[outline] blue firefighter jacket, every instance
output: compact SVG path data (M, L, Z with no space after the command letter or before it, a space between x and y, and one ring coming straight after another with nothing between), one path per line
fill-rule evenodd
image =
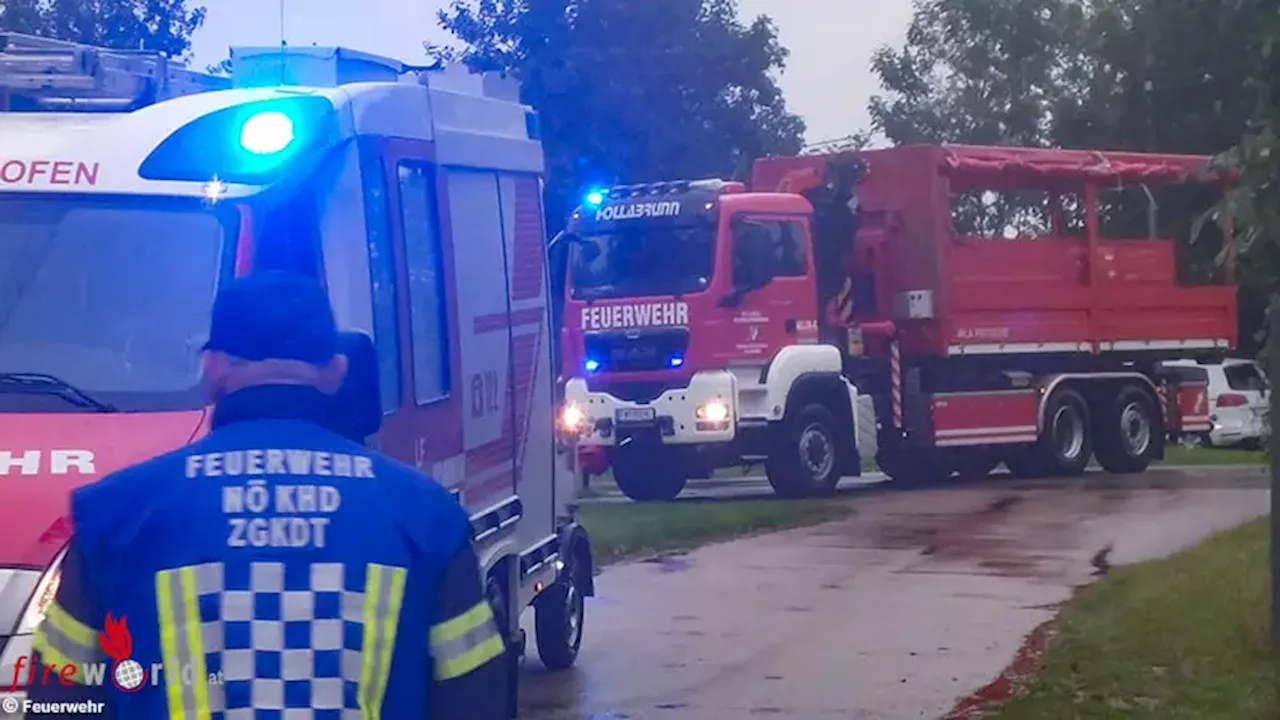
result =
M282 386L241 390L220 403L210 435L180 450L118 472L72 494L74 537L63 567L63 582L34 640L40 664L77 667L71 683L32 683L31 700L102 698L115 718L181 718L185 720L296 718L377 720L506 717L504 645L483 592L466 514L449 492L411 468L322 428L324 397L314 390Z

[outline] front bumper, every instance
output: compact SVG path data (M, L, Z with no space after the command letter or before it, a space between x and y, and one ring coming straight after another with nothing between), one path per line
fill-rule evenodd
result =
M737 436L737 379L727 371L708 371L695 373L687 387L667 390L650 402L636 402L619 398L607 392L592 392L583 378L572 378L565 385L565 402L577 408L582 414L582 426L578 442L586 447L614 447L623 438L642 432L656 434L664 445L681 445L729 443ZM706 410L718 404L727 410L723 419L708 416Z

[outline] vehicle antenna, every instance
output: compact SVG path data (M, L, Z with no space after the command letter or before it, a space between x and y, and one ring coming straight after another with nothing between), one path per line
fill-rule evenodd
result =
M286 18L286 0L279 0L279 21L280 43L280 85L286 84L286 65L285 52L287 47L285 26Z

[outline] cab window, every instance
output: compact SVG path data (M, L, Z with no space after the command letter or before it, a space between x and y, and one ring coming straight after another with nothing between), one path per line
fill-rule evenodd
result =
M739 278L753 262L751 255L763 249L772 254L772 277L801 277L806 275L808 270L804 224L798 221L791 220L744 217L734 225L734 257L735 279Z
M436 208L436 193L432 167L426 164L405 162L398 165L398 174L401 218L407 273L415 399L419 406L448 397L450 393L449 340L445 309L446 305L441 243Z

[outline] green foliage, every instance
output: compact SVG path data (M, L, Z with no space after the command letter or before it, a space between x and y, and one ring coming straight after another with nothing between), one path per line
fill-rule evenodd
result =
M787 55L769 18L761 16L748 25L739 22L734 0L457 0L439 16L442 25L467 45L453 54L477 69L506 72L521 81L525 100L539 111L548 166L547 205L552 232L574 206L580 189L595 183L640 182L678 178L745 175L754 157L799 151L804 127L801 119L787 111L773 74L783 69ZM429 47L438 57L452 53Z
M202 25L206 12L205 7L187 8L187 0L0 0L0 31L13 31L121 49L136 49L162 51L171 57L180 58L187 56L192 33Z

